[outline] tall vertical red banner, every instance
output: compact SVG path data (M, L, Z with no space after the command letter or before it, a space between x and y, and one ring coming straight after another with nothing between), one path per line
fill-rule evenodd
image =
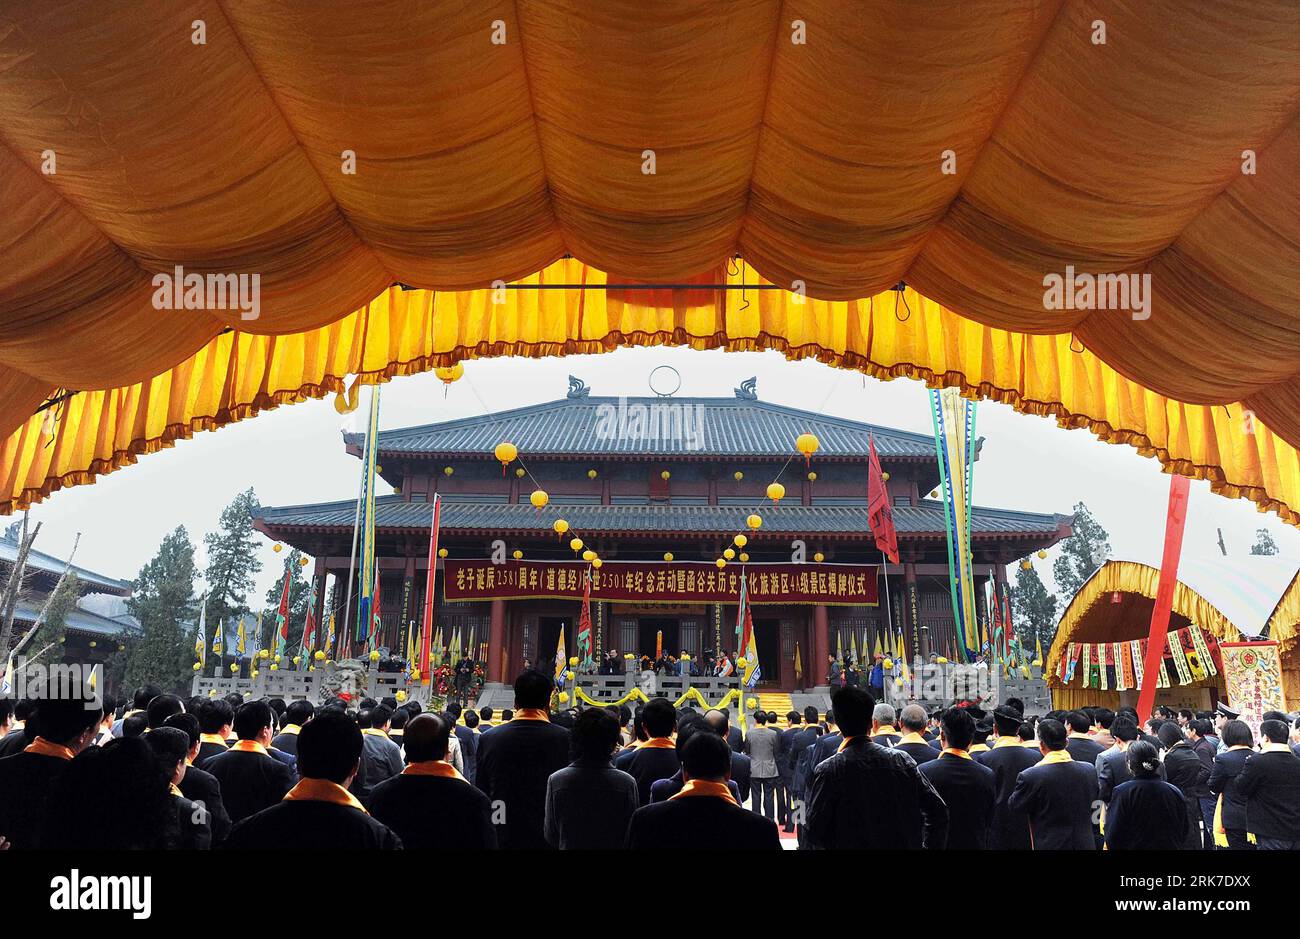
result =
M425 602L422 624L421 648L419 666L421 683L430 682L430 657L432 633L432 614L435 591L440 519L440 494L435 493L433 500L433 513L431 527Z
M1146 721L1152 713L1157 682L1167 634L1174 592L1178 581L1178 569L1189 501L1189 479L1174 474L1171 479L1162 562L1150 627L1142 681L1137 708L1140 720Z

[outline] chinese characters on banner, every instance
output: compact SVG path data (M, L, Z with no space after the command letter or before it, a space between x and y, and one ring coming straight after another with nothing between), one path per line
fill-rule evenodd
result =
M1240 712L1241 718L1250 725L1256 740L1259 740L1259 727L1263 713L1270 710L1287 711L1283 690L1281 661L1278 643L1271 641L1220 643L1228 703L1231 708Z
M734 602L739 598L741 569L740 563L720 569L710 562L605 562L599 570L592 570L592 599L610 602L645 603L701 603ZM552 598L582 600L584 562L514 561L496 565L487 560L444 560L444 597L449 602L499 599ZM874 605L878 604L877 565L813 564L746 564L749 603L760 604Z

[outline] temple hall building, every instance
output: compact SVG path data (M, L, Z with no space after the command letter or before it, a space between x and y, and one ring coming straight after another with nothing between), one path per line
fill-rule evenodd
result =
M586 565L580 552L594 550L603 564L592 572L592 616L597 650L653 655L656 649L706 658L719 648L734 651L739 578L745 571L765 687L787 691L825 685L827 655L856 648L863 659L891 621L903 634L908 654L950 654L955 642L943 503L930 495L941 484L934 439L924 435L814 413L759 399L751 379L730 398L617 398L596 396L575 378L566 397L548 403L379 433L378 472L395 492L378 497L376 509L383 645L399 653L423 611L433 495L442 496L435 624L485 660L488 680L509 682L525 662L552 662L561 630L573 655ZM328 574L340 608L348 579L356 504L355 495L334 503L262 508L253 522L258 529L313 556L320 617ZM976 507L970 524L975 576L982 588L1006 590L1006 566L1071 534L1071 516ZM887 480L902 562L883 569L867 523L868 438L873 438ZM813 433L821 444L809 462L795 450L795 439ZM502 441L515 444L519 458L504 467L493 451ZM344 434L347 451L361 457L364 435ZM786 490L778 505L766 493L775 480ZM550 499L539 509L529 499L540 488ZM729 547L735 556L722 567L716 563ZM746 522L755 513L762 521L756 530Z

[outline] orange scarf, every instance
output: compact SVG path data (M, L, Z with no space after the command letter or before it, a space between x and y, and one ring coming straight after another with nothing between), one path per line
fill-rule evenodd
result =
M1072 762L1073 759L1067 750L1063 750L1052 751L1044 755L1039 765L1046 765L1050 764Z
M304 777L284 796L284 801L318 801L350 807L366 812L361 803L343 787L331 781L323 779Z
M169 788L172 795L178 797L183 797L183 793L177 785L173 783L169 783Z
M739 805L725 782L716 782L693 779L686 783L678 793L670 797L668 801L674 800L685 797L698 797L702 796L720 798L725 800L733 805Z
M431 776L443 778L453 778L467 783L466 779L457 771L453 765L443 760L434 760L408 764L402 771L402 775L421 776Z
M898 733L893 725L882 725L878 730L871 733L871 737L886 735L897 735Z
M269 756L269 754L264 746L257 741L240 739L234 745L229 748L233 751L258 753L265 756Z
M928 743L920 733L910 732L902 737L899 741L897 745L908 744L919 744L928 745Z
M971 745L969 752L973 753L984 752L988 751L990 749L987 744L983 743L978 744Z
M656 737L641 743L639 748L652 749L675 749L675 744L670 738L664 737Z
M55 757L66 760L72 760L76 754L68 747L53 743L38 735L33 742L24 748L24 752L34 753L45 756Z
M969 751L955 748L946 748L941 751L941 755L947 755L969 760L973 760L973 757L971 756Z
M281 734L295 735L300 734L301 726L297 724L286 724L280 731Z
M851 742L855 742L864 741L868 739L866 736L860 736L847 737L843 739L836 751L837 753L842 752L849 746Z
M515 712L514 720L532 720L536 721L549 722L549 717L546 709L536 708L522 708Z
M999 736L993 745L993 749L1005 746L1018 746L1023 744L1019 737L1009 736Z
M222 735L213 733L201 733L200 738L202 743L218 744L224 747L228 747L227 740Z

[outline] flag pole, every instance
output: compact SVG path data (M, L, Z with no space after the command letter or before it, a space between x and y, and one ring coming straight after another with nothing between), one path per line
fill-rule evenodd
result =
M885 603L886 607L888 634L892 640L894 633L892 621L892 613L890 593L888 585L888 557L882 549L881 553L882 563L882 578L884 582ZM882 696L888 699L888 683L885 679L882 667ZM874 671L875 664L874 657L870 669ZM871 671L868 671L868 685L870 681Z

